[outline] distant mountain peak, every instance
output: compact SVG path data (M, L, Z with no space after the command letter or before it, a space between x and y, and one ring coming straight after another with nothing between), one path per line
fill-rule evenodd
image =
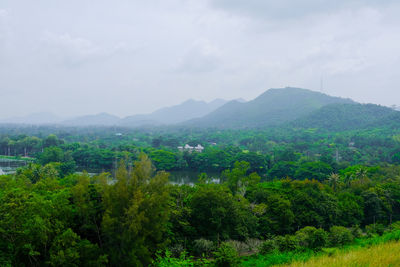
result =
M204 101L200 100L188 99L180 104L159 109L149 114L141 114L137 115L129 116L121 120L121 125L126 126L156 125L166 125L175 124L192 119L202 117L208 114L221 106L227 102L221 99L216 99L208 103Z
M237 128L254 127L263 127L281 124L298 118L329 104L336 103L355 103L352 100L334 97L307 89L292 87L274 88L267 90L256 98L247 102L230 101L224 105L202 118L192 120L184 124L201 127Z
M0 122L2 123L6 123L27 124L52 124L57 123L63 119L51 112L43 111L41 112L37 112L29 114L25 116L15 117L10 118L1 120Z
M96 114L92 115L88 115L76 117L62 122L62 124L74 126L111 126L118 125L120 119L119 117L105 112L103 112Z

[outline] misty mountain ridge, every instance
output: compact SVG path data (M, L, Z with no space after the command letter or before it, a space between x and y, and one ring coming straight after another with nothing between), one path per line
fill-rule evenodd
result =
M201 117L218 108L228 101L221 99L216 99L210 102L200 101L189 99L182 103L174 106L166 107L157 110L149 114L139 114L122 118L105 112L97 114L80 116L68 119L62 118L48 112L36 113L30 114L26 116L0 120L0 123L27 124L36 124L40 125L45 124L56 124L68 126L122 126L129 127L150 126L167 125L174 124L195 118Z
M69 126L99 126L97 125L106 126L112 126L117 125L120 120L121 120L120 117L106 113L98 113L100 114L82 116L60 122L60 124L66 125Z
M361 104L357 103L351 104L344 104L331 104L323 107L299 119L289 123L290 127L310 128L323 129L331 131L340 131L353 130L377 127L388 126L393 124L400 125L400 112L388 107L372 104Z
M184 123L187 126L207 127L228 128L255 128L279 125L299 118L319 109L324 106L335 103L352 104L356 103L353 100L330 96L322 93L313 91L306 89L288 87L277 89L270 89L265 92L253 100L242 103L238 101L231 101L200 119L194 119Z
M218 99L208 102L190 99L178 105L162 108L148 114L140 114L122 118L106 113L102 113L77 117L72 119L64 120L50 113L38 113L27 116L1 121L5 123L42 124L55 124L69 126L120 126L125 127L168 126L206 128L227 128L231 129L276 127L310 128L323 129L333 131L340 131L358 129L377 126L400 125L400 112L392 108L371 104L361 104L349 99L331 96L306 89L288 87L279 89L269 89L253 100L247 101L240 99L228 101Z
M26 116L13 117L0 120L0 123L5 123L24 124L55 124L60 122L65 119L58 116L50 112L36 112L38 113L33 113Z
M191 119L196 118L202 117L211 112L224 105L228 101L221 99L216 99L208 103L204 101L199 101L190 99L178 105L162 108L152 113L148 114L143 114L126 117L121 120L119 124L121 126L139 126L145 124L152 125L167 125L180 123Z

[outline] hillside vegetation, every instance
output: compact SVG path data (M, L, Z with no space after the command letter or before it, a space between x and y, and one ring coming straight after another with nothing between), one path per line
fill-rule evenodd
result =
M297 262L283 266L292 267L318 267L322 266L329 267L363 267L372 266L379 267L396 266L400 266L400 242L391 242L389 243L376 245L369 248L365 248L357 250L346 252L339 253L333 256L325 255L327 256L313 258L308 261L304 262Z
M196 119L186 123L188 125L204 127L235 128L257 128L280 124L297 119L319 109L324 106L335 103L344 103L349 104L354 103L352 100L329 96L321 93L305 89L287 87L280 89L272 89L268 90L255 99L245 103L241 103L236 101L232 101L226 104L200 119Z
M311 128L316 128L334 131L340 131L361 129L383 124L381 123L389 124L396 117L400 117L400 112L394 110L386 107L372 104L332 104L323 107L302 118L301 118L290 124L296 127Z

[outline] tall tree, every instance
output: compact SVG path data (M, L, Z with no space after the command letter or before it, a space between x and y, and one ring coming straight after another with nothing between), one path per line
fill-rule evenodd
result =
M121 162L116 175L116 182L108 187L104 195L104 202L105 210L102 225L104 236L104 247L109 253L110 264L113 266L146 266L151 263L151 258L157 250L163 247L165 243L163 236L166 230L169 213L169 198L168 175L164 172L159 172L154 175L154 168L146 155L142 154L139 161L135 162L134 166L132 170L128 170L125 163Z

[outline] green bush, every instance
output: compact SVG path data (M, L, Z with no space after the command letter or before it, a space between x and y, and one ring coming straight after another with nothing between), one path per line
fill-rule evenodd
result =
M240 255L244 254L250 251L250 249L248 245L246 243L235 240L230 240L226 242L229 243L238 253Z
M249 251L253 252L258 253L260 248L263 243L263 241L259 239L253 238L251 238L246 240L246 244L248 245Z
M352 236L351 230L341 226L333 226L330 228L329 241L331 246L342 246L351 243L354 239L353 234Z
M392 230L400 230L400 221L397 221L395 222L390 225Z
M214 254L214 258L215 258L214 262L215 266L220 267L232 267L239 266L240 260L238 253L231 244L225 242L220 245L220 246Z
M275 239L276 244L279 250L279 251L283 252L288 251L293 251L298 249L299 248L297 239L295 236L291 235L287 235L283 236L277 236Z
M205 259L202 259L195 261L192 256L188 256L185 252L182 253L179 258L176 258L172 257L172 255L170 251L165 251L165 255L157 254L157 258L156 259L152 264L151 266L158 267L188 267L193 266L191 267L202 266L209 266L209 262Z
M268 254L276 250L277 248L277 246L275 240L271 239L267 239L269 240L264 241L261 245L259 249L259 253L264 255L267 254Z
M193 246L194 253L199 256L203 256L201 255L207 256L211 255L211 253L215 248L215 246L213 242L212 241L201 238L194 241Z
M185 249L182 244L176 244L174 245L170 247L169 246L169 251L170 251L173 257L178 257L184 253Z
M308 226L296 232L296 237L298 241L300 247L305 248L313 249L314 250L318 250L325 246L326 246L328 239L328 233L322 229L318 229L314 227Z
M360 225L356 225L351 228L351 232L354 238L358 238L362 237L363 233L363 232L359 226Z
M366 226L365 229L368 236L371 236L375 234L380 235L382 235L385 231L385 226L382 224L377 223L375 224L371 224Z

